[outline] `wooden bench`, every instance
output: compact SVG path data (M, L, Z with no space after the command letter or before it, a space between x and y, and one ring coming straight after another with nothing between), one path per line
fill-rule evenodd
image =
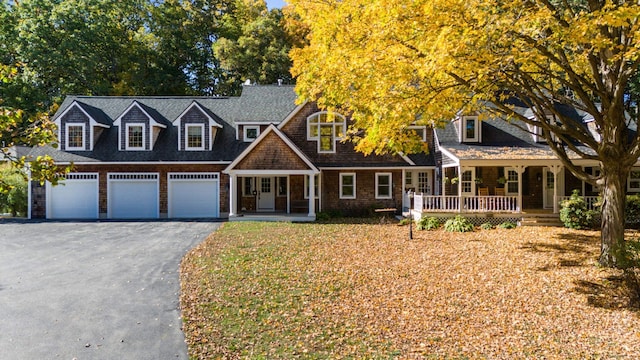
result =
M308 200L292 200L290 204L290 211L293 212L308 212Z

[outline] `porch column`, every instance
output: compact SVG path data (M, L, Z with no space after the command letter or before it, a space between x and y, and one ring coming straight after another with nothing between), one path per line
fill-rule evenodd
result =
M309 176L309 211L308 216L311 217L315 217L315 174L311 173Z
M550 168L553 174L554 178L554 187L553 192L554 190L553 203L553 211L555 214L559 213L558 196L558 177L559 173L563 170L563 166L561 165L551 165Z
M230 208L229 217L233 217L236 216L237 212L237 193L236 195L237 189L237 175L233 174L230 174L229 192L230 200Z
M522 200L523 198L522 194L523 176L522 176L526 168L526 166L516 166L515 169L518 174L518 196L517 200L518 206L517 212L522 212L523 206Z

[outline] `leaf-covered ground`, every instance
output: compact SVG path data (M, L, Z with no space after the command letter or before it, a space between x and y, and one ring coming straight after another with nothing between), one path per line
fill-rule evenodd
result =
M443 358L500 359L633 359L640 358L640 318L636 307L637 293L620 271L599 268L596 263L599 250L599 233L558 228L523 227L512 230L480 230L465 234L436 231L414 231L414 240L408 240L408 228L390 224L332 224L226 223L221 229L188 254L181 267L182 285L181 304L190 356L195 359L290 359L294 358L311 359L439 359Z

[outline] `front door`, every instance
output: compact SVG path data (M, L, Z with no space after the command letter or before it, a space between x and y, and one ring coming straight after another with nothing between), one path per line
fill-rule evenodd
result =
M275 178L267 177L258 177L257 180L258 194L258 198L257 211L275 211L275 201L274 182Z

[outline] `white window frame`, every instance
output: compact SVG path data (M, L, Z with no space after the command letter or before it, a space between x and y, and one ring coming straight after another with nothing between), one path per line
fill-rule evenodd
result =
M254 177L243 177L242 184L242 196L245 197L251 197L255 196L254 191L256 191ZM250 188L248 193L247 194L246 183L248 180L250 184L249 186Z
M384 172L386 173L376 173L375 176L375 198L378 199L392 199L393 195L393 178L392 173L388 172ZM387 177L388 179L388 185L386 186L388 189L388 195L381 195L379 191L381 186L380 181L381 176L382 177Z
M328 112L318 112L311 115L307 118L307 141L317 141L318 147L318 153L336 153L336 145L337 141L343 139L346 129L346 119L342 114ZM322 127L331 127L331 150L323 150L321 138L322 138L321 131ZM329 121L321 122L320 119L329 117L330 116L334 117L334 121Z
M475 180L474 182L475 174L475 168L468 168L466 169L462 169L462 171L459 178L461 195L471 196L475 196ZM465 180L465 174L469 173L469 178ZM467 186L470 191L464 191Z
M125 138L125 149L128 150L145 150L146 138L147 134L146 133L146 123L133 122L131 123L127 123L126 125ZM142 129L142 146L140 147L134 147L130 146L130 128L132 128L133 127L141 127Z
M67 123L65 126L66 133L65 136L66 144L65 142L66 150L85 150L86 142L86 124L84 123ZM71 127L81 127L82 129L82 142L81 140L82 145L78 147L72 146L70 146L70 142L69 129Z
M339 176L339 198L342 199L356 199L357 195L357 184L356 173L340 173ZM353 178L353 182L352 186L353 190L353 194L351 195L345 195L343 192L344 180L342 180L346 177L351 177Z
M640 192L640 167L632 167L630 170L627 181L627 191L630 192Z
M421 193L427 195L431 195L430 177L429 172L425 171L420 171L419 173L418 171L417 181L416 192Z
M185 150L204 150L205 148L205 125L203 124L185 124L185 131L184 140ZM200 128L201 130L200 137L201 135L201 146L189 146L189 128Z
M315 174L314 176L315 178L314 185L315 194L314 198L319 200L320 182L320 178L319 174ZM304 175L304 199L309 199L309 182L308 175Z
M480 142L480 122L477 116L463 116L461 120L461 124L462 142ZM474 137L467 137L467 122L471 120L475 121L474 122Z
M509 191L509 184L512 183L516 184L516 189L520 188L519 187L518 183L520 178L520 176L518 172L515 168L504 168L504 175L506 180L505 185L505 195L518 195L518 191L517 189L514 193L513 191ZM509 174L510 176L510 172L514 172L515 174L515 180L511 180Z
M246 124L243 128L243 141L246 142L252 142L260 136L260 126L246 126ZM250 130L255 130L256 132L256 134L255 138L250 138L248 135L248 131Z
M426 126L421 126L413 125L408 127L409 130L412 130L416 132L419 138L424 142L426 141L426 138L427 130ZM422 134L420 137L420 133Z
M276 178L277 186L276 196L280 197L284 197L288 196L289 190L288 191L289 177L287 176L280 176Z

